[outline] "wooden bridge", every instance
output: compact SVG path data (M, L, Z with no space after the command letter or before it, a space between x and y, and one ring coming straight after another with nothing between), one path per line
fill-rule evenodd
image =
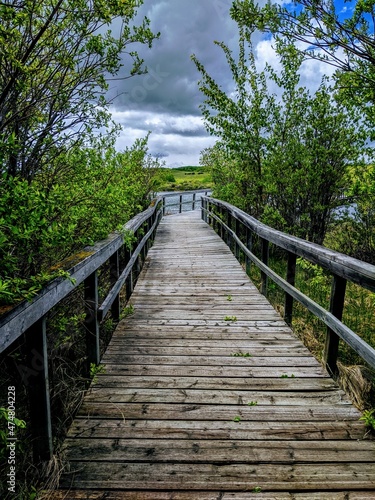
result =
M338 338L348 342L371 366L375 366L375 352L340 321L347 278L375 291L375 267L268 229L228 204L203 197L203 211L186 212L162 218L159 202L128 224L137 237L124 269L119 269L117 252L122 244L120 237L110 238L70 272L78 283L64 281L51 286L32 303L21 306L0 322L2 349L12 345L20 332L25 332L31 352L38 352L39 367L31 377L28 387L34 407L33 416L36 457L49 458L53 453L48 388L48 355L46 349L46 312L75 286L84 281L85 289L88 362L97 362L99 355L98 324L111 308L113 318L119 318L119 291L125 284L129 295L132 314L120 322L101 361L104 368L88 391L65 441L66 460L58 491L46 492L45 498L53 500L221 500L258 498L262 500L367 500L375 498L375 444L359 419L360 413L328 374L335 371ZM286 290L285 318L291 323L293 300L299 300L328 325L325 367L316 361L264 296L269 276ZM333 277L331 311L326 311L293 288L295 261L298 254L331 270ZM285 281L268 268L268 242L276 243L289 253L287 277ZM112 289L103 303L98 303L96 269L109 258L111 262ZM252 259L262 270L262 295L253 284L245 271ZM258 259L252 251L252 233L261 237L261 255ZM134 290L131 269L138 266L141 257L144 265ZM241 252L246 258L242 266L229 249L238 257ZM146 250L157 232L151 250Z
M131 300L135 312L120 323L102 361L105 371L91 387L66 440L68 468L62 478L61 487L66 489L52 497L60 499L245 499L249 498L306 499L375 499L374 441L364 439L365 429L359 421L360 414L255 287L223 241L199 217L198 211L163 218Z

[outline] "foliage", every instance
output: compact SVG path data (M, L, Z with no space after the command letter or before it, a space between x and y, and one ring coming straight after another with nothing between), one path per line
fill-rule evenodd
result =
M351 180L351 187L348 192L352 198L353 202L347 211L342 211L338 214L330 235L327 239L327 245L336 250L368 262L373 263L375 259L375 166L369 163L362 168L350 169L348 174Z
M0 407L0 462L5 458L5 454L7 450L7 444L9 444L8 438L9 430L9 425L13 428L20 429L24 429L26 426L26 421L22 420L10 415L10 412L6 408ZM16 442L17 450L20 446L20 442Z
M270 130L270 112L273 101L273 97L268 94L265 73L257 71L250 40L246 40L245 30L240 30L239 43L239 57L237 62L230 50L224 43L215 42L223 51L233 76L235 87L235 96L228 95L220 86L207 72L203 66L193 54L192 59L202 76L199 87L205 97L205 101L201 107L206 127L209 133L220 137L221 141L214 152L214 161L219 156L230 159L234 157L236 162L233 171L229 172L228 179L229 189L234 183L235 189L242 200L241 206L255 216L261 216L265 202L264 193L264 176L263 161L266 150L267 136ZM203 159L203 164L207 165L207 160Z
M233 322L237 321L237 317L235 316L225 316L224 321L233 321Z
M365 425L370 429L373 431L375 431L375 409L371 409L373 410L365 410L360 418L360 420L364 421Z
M57 263L75 251L106 237L110 232L121 229L123 224L138 212L146 208L149 202L148 194L154 189L154 177L158 169L158 163L149 156L147 150L147 138L136 142L132 148L120 153L99 141L90 148L74 148L64 157L64 164L69 174L56 177L52 186L46 186L43 177L38 175L30 184L25 180L4 174L0 180L0 261L0 302L10 304L21 298L28 298L38 291L41 285L62 274Z
M105 366L103 365L97 365L94 363L90 363L90 378L92 379L92 383L96 383L98 379L97 376L99 374L104 374L105 372Z
M107 134L111 127L111 118L108 110L109 102L105 96L108 85L106 78L117 75L122 65L122 54L128 54L129 61L124 78L144 72L142 61L135 51L129 51L129 47L137 43L152 45L155 36L149 28L149 21L145 18L140 26L131 27L138 6L142 5L142 0L114 1L53 0L47 3L42 0L11 0L0 5L1 26L0 31L0 136L0 172L12 177L19 176L30 182L38 174L42 173L48 178L50 186L56 175L67 174L65 157L71 149L81 148L91 140L93 130L107 127ZM110 26L115 17L121 21L117 36L113 34Z
M353 9L346 9L344 14L341 5L337 7L333 1L319 2L312 0L302 0L294 1L294 11L290 4L280 3L267 3L262 7L253 0L234 0L230 14L240 25L251 26L263 31L267 31L277 36L298 42L298 50L309 57L323 61L337 68L335 76L343 97L357 105L361 106L370 122L374 123L374 109L373 105L375 100L374 88L375 78L375 44L374 40L375 6L374 2L370 1L357 0L354 4Z
M350 165L361 166L362 160L361 155L366 138L366 131L354 109L348 109L333 98L333 90L324 79L315 95L299 85L299 68L302 62L302 57L293 45L278 41L275 46L283 69L278 73L267 64L261 72L257 68L251 40L254 27L239 25L239 57L236 61L226 44L217 42L224 52L233 76L235 91L227 95L193 55L193 59L201 74L200 89L206 97L202 109L207 131L220 137L220 141L213 147L202 153L202 164L211 166L215 187L214 194L242 208L252 215L277 228L318 243L322 243L335 209L345 203L345 191L348 186L347 170ZM276 83L282 98L270 93L267 82Z

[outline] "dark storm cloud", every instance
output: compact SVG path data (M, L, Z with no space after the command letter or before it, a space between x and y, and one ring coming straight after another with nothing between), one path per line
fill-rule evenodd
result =
M198 88L199 74L190 58L193 52L211 74L220 78L220 82L224 87L230 83L231 79L226 62L221 50L213 42L219 40L232 44L236 34L236 24L230 19L229 12L231 0L146 0L139 10L138 18L149 17L153 31L162 33L160 39L155 42L151 50L142 46L138 52L145 60L149 71L147 75L140 76L121 82L113 82L111 92L121 94L114 102L116 109L141 110L156 112L164 112L177 115L186 114L200 115L199 106L203 98Z
M195 54L198 59L225 90L230 90L232 81L231 74L222 50L214 44L214 40L223 41L235 50L237 46L237 27L228 13L233 0L145 0L138 12L138 24L145 15L150 19L152 31L161 33L160 39L155 41L151 49L140 46L134 47L145 61L148 68L148 74L128 79L111 81L110 97L114 98L112 108L114 120L122 125L123 129L116 146L121 150L131 145L137 137L144 137L148 131L152 132L149 138L149 150L156 154L165 158L168 166L198 165L200 153L203 149L214 144L215 138L209 136L205 130L199 106L204 98L197 87L200 75L191 59L191 55ZM129 59L124 58L124 63L123 76L129 75Z

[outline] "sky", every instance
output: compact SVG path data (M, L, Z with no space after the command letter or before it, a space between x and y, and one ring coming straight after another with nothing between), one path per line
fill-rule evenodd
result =
M122 150L132 145L137 138L144 137L150 130L149 145L149 152L163 160L166 166L172 168L188 165L199 165L200 154L203 149L211 146L218 140L206 132L199 106L205 99L198 87L200 75L190 57L193 53L226 92L230 92L233 87L231 73L221 49L214 44L215 40L222 41L235 51L238 45L238 32L236 23L230 18L229 11L232 0L145 0L138 12L138 18L149 17L152 31L161 33L160 39L155 41L152 48L137 46L138 53L143 57L148 68L148 74L111 82L110 95L113 100L111 110L113 119L124 127L116 144L117 150ZM329 72L330 68L316 61L309 61L302 67L301 84L313 89L317 87L324 72ZM259 34L253 39L256 57L261 66L266 61L277 66L277 59L272 48L272 41ZM124 74L129 66L124 65Z

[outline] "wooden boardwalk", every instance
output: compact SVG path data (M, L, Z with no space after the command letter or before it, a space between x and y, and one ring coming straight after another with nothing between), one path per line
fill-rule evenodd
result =
M91 387L71 428L66 444L69 467L61 480L60 490L49 496L54 499L122 500L129 499L166 500L293 499L354 500L375 498L375 442L364 438L365 428L358 420L360 414L250 281L225 244L199 217L199 212L164 217L131 300L135 312L120 323L102 361L106 370Z

